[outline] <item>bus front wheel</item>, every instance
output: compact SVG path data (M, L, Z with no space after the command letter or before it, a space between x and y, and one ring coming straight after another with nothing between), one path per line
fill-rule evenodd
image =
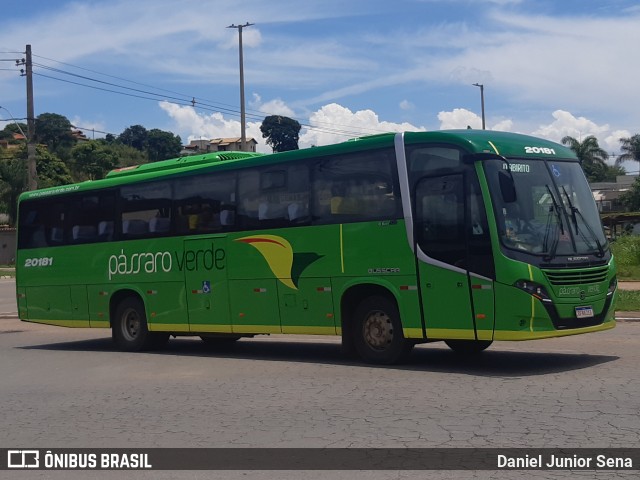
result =
M489 340L445 340L446 345L450 348L455 352L462 355L476 355L480 353L489 347L493 343Z
M148 330L144 305L138 298L131 297L127 297L119 303L115 311L112 326L112 337L118 349L132 352L145 350L162 347L169 340L169 334L160 332L156 333Z
M395 302L383 296L371 296L362 301L355 310L353 321L353 338L356 349L361 358L367 362L378 364L392 364L401 361L409 352L413 344L404 338L399 312Z

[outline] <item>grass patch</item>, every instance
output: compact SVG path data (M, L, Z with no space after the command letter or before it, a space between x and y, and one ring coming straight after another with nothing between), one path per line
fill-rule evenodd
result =
M616 311L640 311L640 291L632 291L618 290L616 305Z
M624 281L636 281L640 280L640 236L632 235L626 235L611 243L611 248L616 261L618 279Z
M640 281L640 265L624 266L617 265L617 276L619 281Z

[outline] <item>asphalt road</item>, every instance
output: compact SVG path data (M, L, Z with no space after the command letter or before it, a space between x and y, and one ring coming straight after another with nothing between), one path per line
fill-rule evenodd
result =
M16 294L15 289L15 279L11 278L0 278L0 318L12 317L17 316Z
M12 319L0 319L0 444L6 448L120 447L633 447L640 445L640 375L640 323L621 323L616 329L595 334L529 342L497 343L478 360L462 360L440 343L417 347L406 365L385 368L368 366L341 357L337 338L278 336L242 340L227 350L210 349L197 339L173 339L164 352L132 354L113 351L108 330L78 330L25 323ZM426 472L295 472L221 472L216 478L427 478ZM15 478L212 478L212 472L148 472L144 473L80 472L0 472ZM570 472L429 472L428 478L570 478ZM602 478L633 478L638 472L607 473Z
M195 338L173 339L163 352L132 354L113 351L109 330L68 329L20 322L10 315L0 318L0 448L154 447L512 447L638 447L640 443L640 322L622 322L613 330L586 335L528 342L496 343L477 360L461 359L442 344L419 345L405 366L373 367L342 357L336 338L301 336L276 336L242 340L230 348L214 350ZM393 478L575 478L572 472L459 472L315 472L153 472L0 472L1 478L205 478L258 479ZM0 281L0 311L11 311L13 281ZM582 478L637 478L637 472L590 472Z

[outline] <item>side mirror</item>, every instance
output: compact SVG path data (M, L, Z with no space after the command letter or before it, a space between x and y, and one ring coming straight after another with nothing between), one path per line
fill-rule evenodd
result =
M504 203L512 203L516 202L517 198L516 192L515 185L513 178L510 174L504 171L499 171L498 176L499 184L502 197Z

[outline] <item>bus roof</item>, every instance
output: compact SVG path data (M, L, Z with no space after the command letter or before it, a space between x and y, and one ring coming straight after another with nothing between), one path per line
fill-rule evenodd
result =
M409 144L427 142L454 144L473 154L488 153L517 158L530 157L531 155L526 152L527 148L551 149L555 152L554 157L564 159L577 160L575 153L569 148L549 140L521 134L488 130L478 130L466 129L462 130L446 130L427 132L406 132L404 141Z
M117 169L110 172L104 179L48 188L24 193L20 196L20 200L44 197L65 193L106 188L129 183L133 181L144 181L193 171L225 169L262 164L266 165L274 163L300 160L306 158L337 154L369 149L389 147L393 146L396 133L384 133L353 139L342 143L273 154L266 154L243 152L216 152L200 155L188 156ZM571 149L551 141L525 135L487 130L466 130L446 130L423 132L405 132L405 141L408 145L427 142L455 145L471 154L482 153L491 153L509 157L531 157L525 154L526 147L553 150L555 158L578 160Z

